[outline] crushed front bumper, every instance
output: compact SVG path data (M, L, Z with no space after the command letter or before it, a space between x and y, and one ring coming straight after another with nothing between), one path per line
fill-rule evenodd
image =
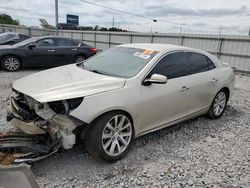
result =
M15 98L11 97L12 98L7 99L6 103L7 107L7 121L10 121L10 125L15 127L19 129L25 133L30 134L45 134L46 132L46 131L39 127L38 122L32 121L27 122L23 120L24 118L24 116L28 116L29 112L28 111L21 108L16 101Z
M60 140L61 144L64 149L71 149L76 141L76 136L74 132L76 128L83 125L83 123L70 116L66 114L59 114L50 108L49 104L45 103L40 103L32 99L27 97L29 101L24 106L23 101L21 104L19 97L11 97L6 101L7 109L7 120L10 120L10 124L19 129L23 132L29 134L35 135L48 134L52 137L53 140Z

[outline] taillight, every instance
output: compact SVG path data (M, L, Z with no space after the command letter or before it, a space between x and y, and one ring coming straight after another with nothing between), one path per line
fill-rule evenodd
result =
M97 49L95 48L91 48L91 51L94 53L98 52L97 51Z

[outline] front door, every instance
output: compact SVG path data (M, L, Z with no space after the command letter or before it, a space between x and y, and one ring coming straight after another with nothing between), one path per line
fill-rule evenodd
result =
M140 109L141 123L140 132L146 132L157 128L186 116L187 104L188 100L187 95L186 83L187 85L186 72L186 64L184 54L184 52L176 52L167 55L160 60L155 66L149 74L147 78L154 74L159 74L167 76L168 80L166 84L152 84L147 86L143 85L141 87L141 111Z
M47 39L42 39L38 41L35 43L35 47L30 49L31 48L26 48L26 52L25 54L27 61L27 65L30 66L37 66L35 67L44 66L55 66L56 64L55 48L54 44L54 40L50 38L45 38Z

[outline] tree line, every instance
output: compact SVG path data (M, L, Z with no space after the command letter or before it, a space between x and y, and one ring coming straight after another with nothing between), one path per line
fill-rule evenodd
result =
M2 13L0 13L0 24L5 24L16 25L20 25L20 22L17 18L16 20L14 19L10 16L6 14Z
M98 25L94 26L96 27L88 26L79 26L78 28L79 30L90 31L117 31L122 32L126 32L128 31L121 28L113 27L109 28L105 27L101 27Z

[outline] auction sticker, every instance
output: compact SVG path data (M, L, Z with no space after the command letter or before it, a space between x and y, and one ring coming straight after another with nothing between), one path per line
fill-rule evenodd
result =
M145 59L147 59L151 57L150 55L146 54L143 52L136 52L132 55Z
M143 53L149 55L150 55L156 51L151 49L146 49L146 51L145 49Z

